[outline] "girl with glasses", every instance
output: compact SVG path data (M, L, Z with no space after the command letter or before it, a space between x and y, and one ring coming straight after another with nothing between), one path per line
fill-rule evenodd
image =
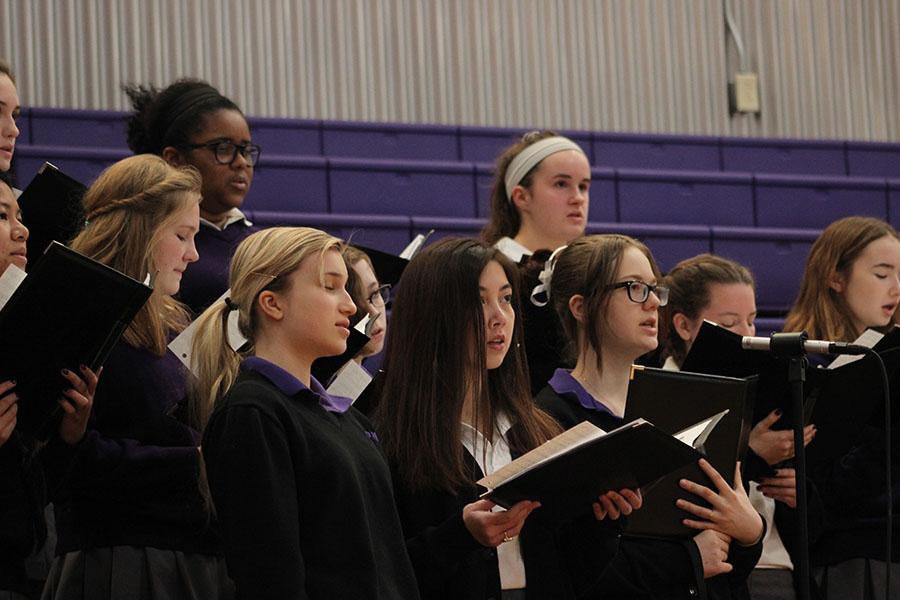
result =
M660 273L647 246L621 234L585 236L556 251L541 276L543 288L562 324L575 366L573 370L558 369L535 401L568 429L586 420L608 431L623 424L631 367L636 358L656 348L660 308L668 298L668 289L659 283ZM715 598L741 597L746 577L758 557L765 524L751 506L737 472L734 488L704 461L700 464L715 485L715 490L685 481L685 490L705 496L715 510L704 518L707 511L679 499L679 506L698 516L686 523L700 531L694 538L681 541L656 541L623 537L616 558L604 573L601 585L608 598L690 598L707 591Z
M330 396L310 374L314 359L344 353L355 307L345 288L348 274L339 240L316 229L282 227L259 231L240 243L231 265L229 300L212 305L198 320L193 352L198 366L197 396L201 418L211 410L202 444L211 492L221 526L229 572L236 584L239 599L301 599L418 599L414 575L404 546L388 467L370 422L345 399ZM238 354L227 343L227 321L236 310L239 329L251 344Z
M745 472L747 479L751 481L749 495L752 506L766 518L768 526L763 542L762 556L747 582L753 600L789 600L797 597L794 579L798 536L794 468L780 464L794 456L793 431L772 429L782 413L776 410L760 419L750 432ZM749 271L738 263L710 254L704 254L679 262L663 280L670 290L661 330L665 332L666 357L664 368L678 370L690 350L704 320L709 320L739 335L756 336L756 312L754 281ZM813 539L822 524L821 501L815 494L815 486L807 486L809 511L809 529ZM805 440L808 444L815 435L814 425L808 425L805 431Z
M551 310L528 302L529 291L538 283L536 278L551 250L563 245L583 235L586 227L590 200L591 170L587 155L575 142L551 131L536 131L527 134L499 155L497 159L491 194L491 218L482 232L482 238L499 249L512 261L519 264L523 277L522 319L525 327L525 339L532 393L536 393L544 386L556 367L563 364L562 348L564 341Z
M873 218L849 217L830 224L814 243L808 257L798 297L785 322L784 331L806 331L812 339L852 342L868 328L886 333L900 322L900 236L890 224ZM810 549L810 561L823 598L831 599L881 597L885 586L885 538L887 501L885 486L885 414L879 409L866 424L854 432L854 445L847 453L820 467L809 469L808 474L816 486L825 506L825 530ZM900 520L894 516L890 598L900 596ZM895 516L900 505L900 471L896 454L892 462L893 510ZM840 410L852 410L853 398L848 398L848 405ZM897 437L895 428L892 440L896 449Z
M376 317L370 331L370 341L354 359L361 365L364 359L377 354L381 352L384 346L387 330L387 306L390 295L391 286L387 284L380 284L375 274L374 267L368 255L353 246L346 246L343 251L343 256L348 266L348 282L347 289L353 299L357 311L351 319L351 323L355 326L366 314Z
M206 82L184 78L161 90L151 87L132 85L125 88L135 110L128 124L128 145L137 154L148 153L160 156L173 166L190 165L202 176L201 228L195 239L201 259L184 279L178 297L197 315L227 289L228 263L238 243L257 229L245 217L240 210L253 182L254 170L260 155L260 147L252 143L248 122L238 106Z
M374 415L394 476L398 508L422 598L463 600L572 598L595 592L593 584L615 551L618 526L602 515L599 503L591 514L562 528L553 528L528 515L541 510L538 503L525 500L504 511L481 499L475 482L561 431L555 421L534 406L528 390L521 324L517 316L519 275L514 265L497 249L471 239L444 239L421 251L408 265L394 301L391 333L384 362L385 382Z

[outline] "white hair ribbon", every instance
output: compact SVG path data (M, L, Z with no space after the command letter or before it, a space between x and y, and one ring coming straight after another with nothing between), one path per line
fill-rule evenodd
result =
M534 288L530 296L531 303L536 306L541 307L546 306L549 302L551 294L551 286L552 278L558 256L568 246L561 246L552 253L545 263L543 269L538 276L540 284ZM539 298L543 295L543 299Z

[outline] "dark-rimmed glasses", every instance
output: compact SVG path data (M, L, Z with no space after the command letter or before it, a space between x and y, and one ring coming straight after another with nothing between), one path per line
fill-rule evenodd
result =
M229 140L216 140L210 142L195 144L186 144L183 148L190 149L208 148L211 149L215 157L216 162L223 165L231 165L236 158L239 152L250 165L254 167L257 165L261 151L261 146L252 143L236 144Z
M624 288L630 301L641 304L645 303L648 299L651 292L655 294L659 300L659 305L664 307L667 303L669 294L669 288L658 285L651 285L641 281L630 280L614 284L609 289L615 289Z
M368 296L368 301L370 305L378 307L384 307L389 303L391 296L391 284L384 284L380 286Z

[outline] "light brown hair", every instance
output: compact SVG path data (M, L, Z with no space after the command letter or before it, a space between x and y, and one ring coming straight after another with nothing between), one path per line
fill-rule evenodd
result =
M160 231L184 210L200 202L200 174L192 167L174 168L159 157L151 155L136 155L119 161L103 171L82 198L87 225L71 244L71 248L142 282L155 269L152 259ZM182 330L188 321L188 314L183 305L168 295L154 293L128 326L122 338L129 344L161 355L165 352L169 334Z
M897 231L888 223L875 218L854 216L835 221L826 228L814 243L808 256L798 297L786 318L784 332L806 331L812 338L851 342L863 332L854 329L852 316L843 295L832 288L829 284L836 275L848 280L855 261L870 243L886 236L898 239ZM896 311L892 322L900 322Z

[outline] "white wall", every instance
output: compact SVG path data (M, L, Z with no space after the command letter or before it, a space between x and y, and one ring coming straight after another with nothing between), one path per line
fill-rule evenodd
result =
M418 122L680 133L900 140L900 0L729 0L745 44L749 65L761 74L762 116L729 117L725 92L728 72L738 69L733 44L726 42L722 0L3 0L0 4L0 55L11 62L20 80L20 95L26 105L126 109L120 83L134 81L164 84L177 77L190 75L208 79L237 101L248 114L333 119Z

